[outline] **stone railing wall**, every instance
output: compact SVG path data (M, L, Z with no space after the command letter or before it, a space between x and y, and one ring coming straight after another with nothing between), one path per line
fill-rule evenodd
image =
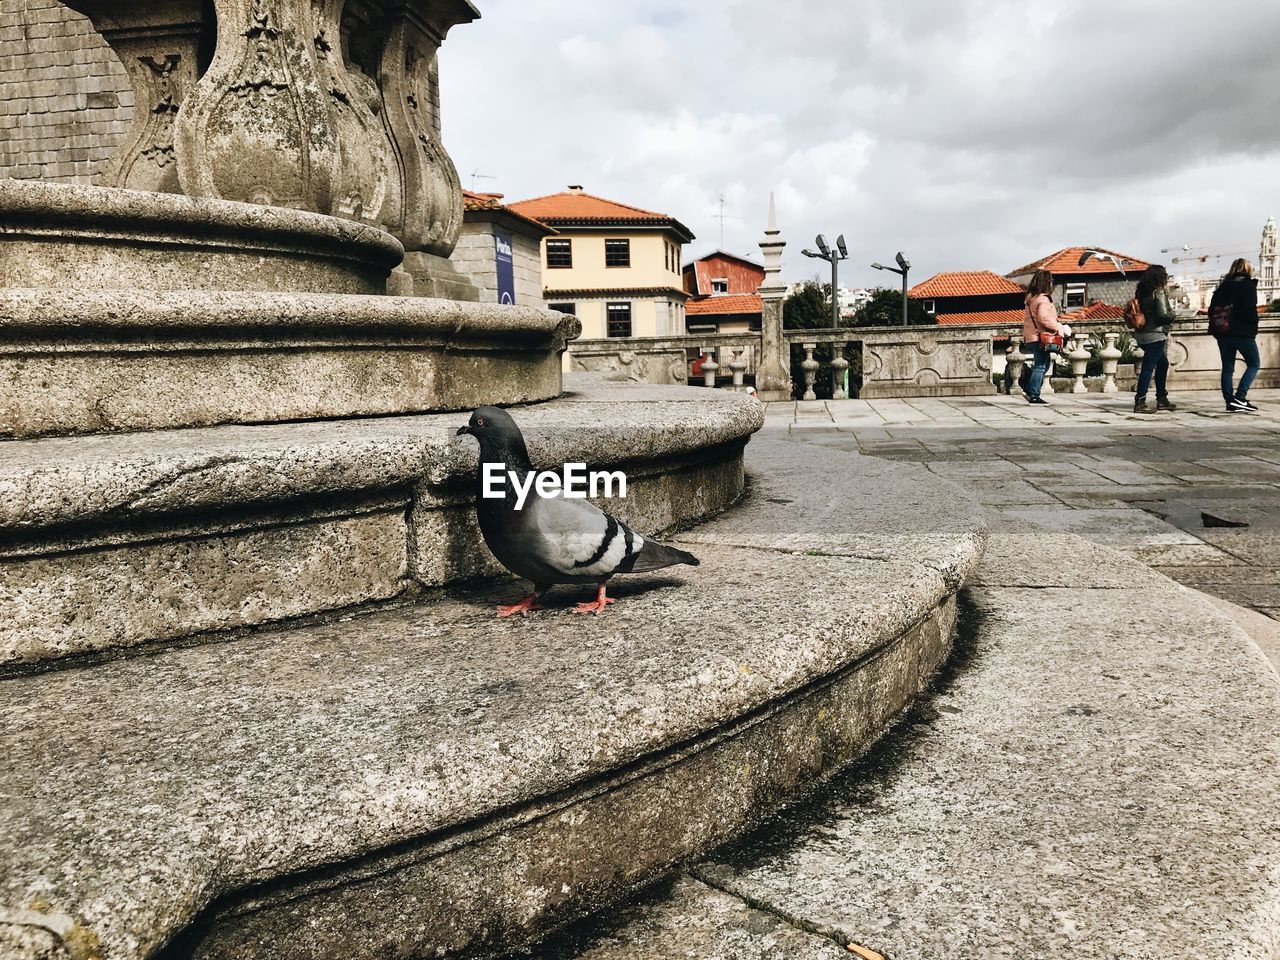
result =
M861 398L952 396L973 396L997 393L992 375L1002 359L1012 365L1015 381L1022 354L996 358L992 343L999 340L1021 343L1021 324L983 326L955 326L872 327L784 331L784 341L807 351L800 370L793 371L796 395L807 398L813 395L818 364L811 356L818 343L860 344L863 354ZM621 379L657 383L687 382L690 350L713 354L716 366L705 365L702 381L707 385L731 385L735 354L743 365L742 374L749 379L763 358L759 333L739 333L660 338L601 339L574 341L569 348L571 370L611 371ZM1118 346L1125 330L1121 321L1092 321L1073 324L1074 339L1056 363L1054 375L1061 387L1088 391L1132 389L1139 352L1124 359ZM1220 361L1216 341L1208 333L1205 318L1188 318L1175 325L1169 351L1171 374L1177 389L1215 389L1219 382ZM1256 384L1261 387L1280 387L1280 315L1267 315L1261 319L1258 340L1263 364ZM1096 359L1111 365L1110 374L1087 376L1087 366ZM833 370L843 379L843 368L838 361ZM842 399L839 386L833 396Z
M571 340L567 353L569 369L574 372L601 372L615 379L654 384L685 384L689 382L692 358L700 355L712 357L705 365L699 382L707 386L743 386L744 377L754 377L762 339L758 332L737 333L703 334L653 338L608 338Z

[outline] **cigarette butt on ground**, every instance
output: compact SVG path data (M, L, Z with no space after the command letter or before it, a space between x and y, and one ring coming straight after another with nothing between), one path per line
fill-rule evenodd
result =
M887 960L882 954L865 947L850 942L847 946L847 950L863 960Z

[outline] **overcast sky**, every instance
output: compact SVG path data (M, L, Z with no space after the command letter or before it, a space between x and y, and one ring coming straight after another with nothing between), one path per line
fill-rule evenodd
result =
M1034 0L477 0L483 19L452 30L440 54L444 138L466 185L520 200L581 183L592 193L673 215L698 235L685 257L720 247L719 196L725 199L724 248L756 257L772 189L785 240L784 279L804 279L826 264L799 256L816 232L845 234L850 251L842 285L892 284L898 278L868 269L903 248L913 263L913 283L941 270L990 268L1002 273L1067 245L1093 244L1168 263L1159 248L1184 245L1256 259L1262 223L1280 210L1280 4L1272 0Z

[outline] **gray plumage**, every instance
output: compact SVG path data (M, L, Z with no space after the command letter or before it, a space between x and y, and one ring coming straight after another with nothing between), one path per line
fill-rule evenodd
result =
M480 464L476 485L476 513L485 542L497 560L511 572L534 583L535 589L530 601L554 584L595 584L601 587L597 610L604 608L603 584L613 575L650 571L678 564L698 565L698 559L686 551L645 538L586 500L539 496L532 487L522 509L516 509L516 494L510 482L504 486L505 496L500 499L480 496L484 463L493 463L523 479L533 470L522 434L510 415L497 407L480 407L457 433L473 435L480 444Z

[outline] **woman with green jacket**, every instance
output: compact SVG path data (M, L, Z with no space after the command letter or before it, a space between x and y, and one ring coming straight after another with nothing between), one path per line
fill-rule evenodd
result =
M1148 413L1160 410L1175 410L1177 406L1169 400L1167 390L1168 361L1167 350L1169 332L1175 318L1167 293L1168 272L1162 265L1152 265L1147 268L1137 286L1135 296L1141 307L1145 322L1142 328L1134 332L1134 339L1143 351L1142 363L1137 383L1134 409L1135 413ZM1154 374L1156 389L1156 407L1153 411L1147 405L1147 392Z

